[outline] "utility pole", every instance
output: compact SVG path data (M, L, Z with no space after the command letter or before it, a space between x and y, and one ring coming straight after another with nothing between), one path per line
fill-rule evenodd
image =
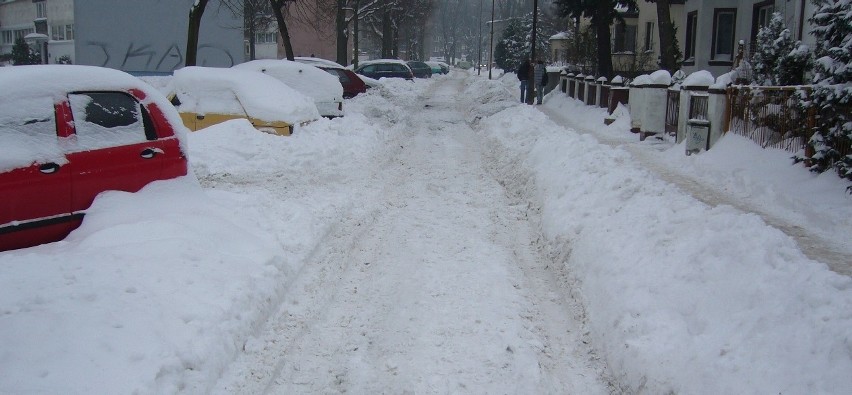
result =
M489 61L488 65L489 73L489 80L492 79L493 52L493 46L494 24L494 20L495 0L492 0L491 21L490 37L489 56Z
M479 11L478 22L479 26L478 45L478 50L477 71L477 75L481 75L482 55L482 47L481 49L482 43L482 0L479 0Z
M534 0L533 19L532 27L530 60L534 66L536 58L537 18L538 0ZM534 67L530 67L528 82L528 87L526 100L527 104L533 104L535 99L534 94L536 81L534 81Z

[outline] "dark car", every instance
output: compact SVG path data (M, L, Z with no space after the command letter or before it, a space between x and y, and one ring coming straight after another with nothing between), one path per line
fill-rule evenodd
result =
M334 62L324 59L308 57L296 57L295 61L317 67L339 78L339 80L344 90L343 97L348 99L354 97L359 94L366 92L367 86L356 73Z
M21 248L61 240L81 224L84 213L99 193L108 190L135 192L152 181L187 175L187 161L178 138L185 130L176 111L162 94L140 80L120 71L91 66L39 65L0 68L0 142L0 213L0 251Z
M424 62L420 61L408 61L407 64L411 69L413 74L415 78L432 78L432 71L431 67Z
M410 80L414 78L414 76L411 70L404 61L393 59L381 59L361 62L359 66L355 70L356 73L373 79L390 78L402 78Z

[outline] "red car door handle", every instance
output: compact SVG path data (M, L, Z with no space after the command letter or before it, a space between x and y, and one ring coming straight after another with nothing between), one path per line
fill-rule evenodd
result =
M153 158L158 154L162 154L165 152L164 151L158 148L145 148L140 154L141 158L149 159Z
M39 169L41 173L48 174L52 174L56 172L60 169L59 165L55 163L48 163L40 165Z

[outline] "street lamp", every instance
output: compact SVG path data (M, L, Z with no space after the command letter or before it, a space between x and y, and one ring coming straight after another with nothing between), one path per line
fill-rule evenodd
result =
M477 49L478 47L477 73L477 75L481 75L482 55L482 20L481 22L482 16L482 0L479 0L479 10L478 21L479 27L478 44Z
M38 48L40 55L40 64L48 64L47 50L47 46L49 38L46 34L38 33L29 33L24 38L25 42L31 47Z

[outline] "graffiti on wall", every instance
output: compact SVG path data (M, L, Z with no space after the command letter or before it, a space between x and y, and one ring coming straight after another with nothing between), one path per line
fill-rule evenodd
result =
M103 41L86 41L86 47L92 47L98 54L95 58L101 58L100 66L115 68L123 70L139 70L165 72L170 72L183 66L185 58L180 45L173 43L164 45L142 44L134 42L128 43L126 47L120 47ZM229 67L235 65L235 59L228 48L212 44L199 44L198 49L198 65L203 66Z

